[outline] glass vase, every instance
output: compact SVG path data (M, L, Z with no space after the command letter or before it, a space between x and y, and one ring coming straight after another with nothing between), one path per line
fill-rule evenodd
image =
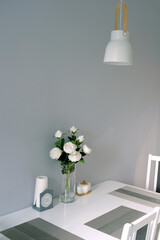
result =
M62 173L63 172L64 172L64 171L62 171L61 172L61 192L60 198L61 202L67 203L71 203L71 202L75 201L76 185L76 170L74 167L74 171L72 171L68 168L66 166L65 171L65 172L66 173Z

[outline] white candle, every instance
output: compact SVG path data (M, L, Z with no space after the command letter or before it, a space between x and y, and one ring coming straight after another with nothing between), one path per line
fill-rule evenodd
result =
M83 193L82 188L83 187L79 184L77 187L77 192L78 194L82 194Z
M88 184L86 185L82 185L82 189L83 193L87 193L89 190L89 185Z

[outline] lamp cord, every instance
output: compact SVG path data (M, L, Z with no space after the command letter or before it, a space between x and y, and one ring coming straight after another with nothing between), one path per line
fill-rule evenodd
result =
M127 29L127 6L125 2L124 1L120 1L117 6L116 8L115 17L115 30L119 29L118 28L118 18L119 14L118 16L119 9L121 5L124 5L124 21L123 28L123 32L126 33Z
M122 7L123 7L121 3L120 10L120 30L122 27ZM123 0L120 1L123 2Z

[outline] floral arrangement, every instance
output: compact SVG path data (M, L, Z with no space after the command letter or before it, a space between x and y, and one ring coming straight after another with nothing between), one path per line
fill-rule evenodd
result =
M91 149L85 144L83 144L84 140L84 136L82 135L78 137L77 138L76 134L78 130L75 126L72 126L70 129L68 136L67 135L66 133L61 133L63 132L59 130L55 133L55 137L57 140L55 143L55 147L50 151L50 155L51 159L55 159L61 162L62 172L62 174L67 174L73 172L75 169L75 163L76 165L79 161L80 162L84 163L84 156L89 154L91 153Z

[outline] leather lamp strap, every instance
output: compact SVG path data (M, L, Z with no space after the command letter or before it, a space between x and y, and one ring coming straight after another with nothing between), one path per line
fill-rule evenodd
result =
M118 15L119 9L122 3L123 3L124 9L124 19L123 32L125 33L127 30L127 7L126 3L122 1L123 2L119 2L116 8L115 17L115 30L119 29L118 28Z

